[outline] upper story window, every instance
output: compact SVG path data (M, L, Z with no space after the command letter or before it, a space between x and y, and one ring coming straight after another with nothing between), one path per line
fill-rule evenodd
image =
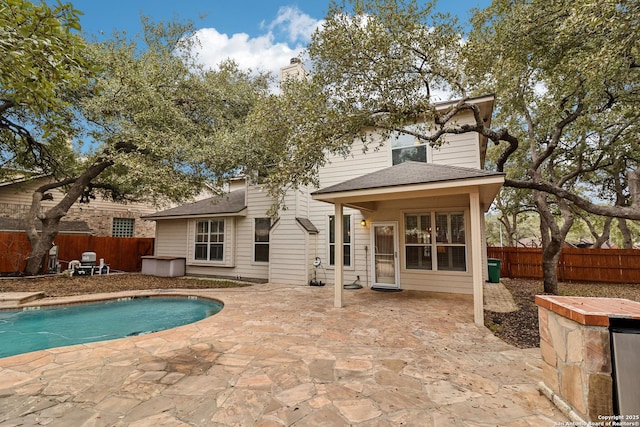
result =
M405 134L398 134L395 136L391 136L392 160L392 165L396 165L408 161L427 162L427 145L426 143L411 135Z
M255 218L254 231L254 262L269 262L269 248L271 220L270 218Z
M113 218L112 227L112 237L134 237L134 231L135 219L131 218Z
M210 220L200 220L196 222L195 245L195 251L194 256L195 260L216 261L223 261L224 257L224 236L225 224L224 219L212 219Z

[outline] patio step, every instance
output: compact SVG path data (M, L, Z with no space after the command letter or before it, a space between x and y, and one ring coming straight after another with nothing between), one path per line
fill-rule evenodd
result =
M41 291L37 292L14 292L0 293L0 308L17 308L21 305L35 300L44 298L45 293Z

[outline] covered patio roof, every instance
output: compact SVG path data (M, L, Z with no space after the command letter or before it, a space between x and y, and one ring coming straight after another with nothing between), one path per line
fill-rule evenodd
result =
M482 248L482 212L487 210L498 193L504 182L505 173L468 168L417 162L406 162L320 189L312 193L312 199L334 204L335 208L335 259L343 259L342 227L343 207L346 206L372 212L376 210L379 202L391 200L399 200L456 195L468 195L470 212L470 244L475 248ZM470 265L473 278L474 312L474 321L481 326L484 322L483 305L483 258L480 250L473 250ZM335 280L334 307L341 307L343 296L343 269L341 263L335 263Z
M377 201L441 195L466 194L473 188L477 188L480 196L480 202L487 210L498 193L504 181L504 173L468 168L409 161L342 182L316 191L312 193L312 199L332 203L341 198L345 206L371 211L375 210Z

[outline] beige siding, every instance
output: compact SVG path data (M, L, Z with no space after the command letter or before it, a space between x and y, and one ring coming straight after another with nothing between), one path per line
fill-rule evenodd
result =
M372 222L392 221L397 223L398 239L398 249L400 273L400 287L403 289L472 294L472 280L470 268L471 248L468 244L466 257L468 268L467 272L426 271L408 270L404 268L404 239L403 232L404 212L444 210L464 210L466 220L466 229L470 230L468 209L469 205L468 195L463 195L388 202L381 202L378 209L374 213L365 213L366 227L360 226L360 221L363 217L359 211L345 208L344 213L352 215L352 236L355 236L353 265L344 269L344 283L350 283L360 277L360 283L369 287L372 283L371 260L371 226ZM328 263L327 257L328 251L327 222L326 217L334 213L333 205L323 204L318 203L317 208L314 204L314 222L318 222L321 228L321 232L318 237L318 251L322 257L328 283L332 284L334 280L334 270ZM467 235L467 242L471 238Z
M331 285L334 281L334 267L329 265L329 239L328 234L329 220L329 216L334 215L335 210L333 205L316 201L312 201L310 219L320 231L315 239L311 239L310 242L315 245L315 251L321 259L322 263L322 267L318 270L319 279L327 282ZM351 266L344 267L344 283L350 283L356 281L358 276L360 277L360 283L364 285L367 275L367 271L365 259L366 254L365 247L369 245L368 228L360 226L360 222L363 217L360 211L348 208L344 208L344 215L351 215L352 257L352 261Z
M254 262L253 257L254 227L254 219L265 216L272 202L259 187L251 186L247 190L247 215L239 217L225 217L225 249L223 262L203 262L194 260L194 251L195 225L197 220L190 220L188 233L189 237L189 244L187 260L187 274L200 275L238 279L266 281L268 277L269 263Z
M308 239L308 235L298 224L295 220L290 217L279 221L272 231L270 246L270 273L269 282L276 283L302 285L306 285L308 281L308 269L306 253L309 249L307 243Z
M440 146L430 150L430 154L429 161L435 163L462 167L477 168L484 168L480 163L480 150L479 135L473 132L457 135L445 135L443 138L444 143ZM465 112L459 114L454 122L460 125L473 123L474 119L471 112Z
M158 256L169 256L182 257L186 258L188 255L188 248L189 244L188 237L188 220L177 219L175 220L165 220L157 222L156 230L155 249L154 254Z
M328 265L328 217L334 214L334 205L311 200L309 193L315 189L305 188L289 192L285 199L286 210L280 211L278 223L272 228L270 238L270 263L257 263L253 261L253 245L254 219L265 216L272 202L258 186L248 186L247 191L247 217L227 218L229 230L226 250L225 260L234 259L224 267L189 264L186 273L239 278L263 279L275 283L307 285L314 273L313 260L317 255L322 261L322 267L317 270L319 280L332 285L334 278L334 268ZM431 210L457 209L465 212L468 231L469 227L469 200L467 195L379 203L377 212L365 212L345 207L344 213L351 216L352 264L344 269L344 284L358 280L364 286L371 286L371 223L375 221L395 221L398 226L398 243L401 288L443 292L472 293L472 281L470 268L471 246L467 246L467 272L419 271L404 269L403 228L404 212L418 209ZM328 186L391 166L391 146L387 144L363 152L363 144L356 140L348 157L332 156L319 173L320 188ZM471 134L450 136L440 148L429 149L428 160L442 164L479 168L479 146L477 134ZM158 244L158 249L186 250L188 260L193 258L193 229L185 231L188 237L185 243ZM296 217L308 218L320 230L317 235L308 233L296 222ZM179 232L176 227L172 234L164 230L157 237L164 239L180 240ZM472 115L466 115L459 122L469 122ZM367 224L364 228L359 222L366 219ZM239 181L233 184L239 186L244 184Z
M471 245L468 244L470 237L467 232L467 250L466 254L467 272L432 271L426 270L413 270L405 268L404 251L404 212L410 212L444 210L463 210L465 214L465 229L470 230L469 215L469 202L468 195L398 201L381 203L379 210L371 217L371 222L380 221L393 221L398 223L398 249L400 273L400 287L404 289L469 294L473 293L470 263L471 257Z
M290 191L286 196L284 201L287 209L279 212L279 220L272 230L270 242L270 264L269 281L273 283L308 285L310 264L308 262L310 248L308 243L310 235L296 221L297 216L307 218L309 198L306 189L296 191Z
M320 188L325 187L339 183L349 179L385 168L391 166L391 158L387 145L374 150L373 146L365 153L363 150L363 143L360 141L355 141L352 147L351 152L346 158L339 156L331 156L328 163L319 170Z
M481 169L478 138L475 133L468 133L466 134L448 136L445 143L439 147L435 147L430 151L431 156L430 161L437 164L441 164L455 166Z

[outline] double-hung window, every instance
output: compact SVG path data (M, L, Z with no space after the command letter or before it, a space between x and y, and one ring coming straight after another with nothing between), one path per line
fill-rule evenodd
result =
M209 220L200 220L196 222L195 245L195 252L194 256L195 260L214 261L224 261L224 237L225 223L224 219L211 219Z
M423 212L419 213L406 213L404 219L405 269L439 270L444 271L466 271L466 241L464 212Z
M343 215L343 266L351 266L351 215ZM329 218L329 265L335 265L335 216L331 215Z
M271 223L270 218L255 218L254 227L254 262L269 262L269 235Z

